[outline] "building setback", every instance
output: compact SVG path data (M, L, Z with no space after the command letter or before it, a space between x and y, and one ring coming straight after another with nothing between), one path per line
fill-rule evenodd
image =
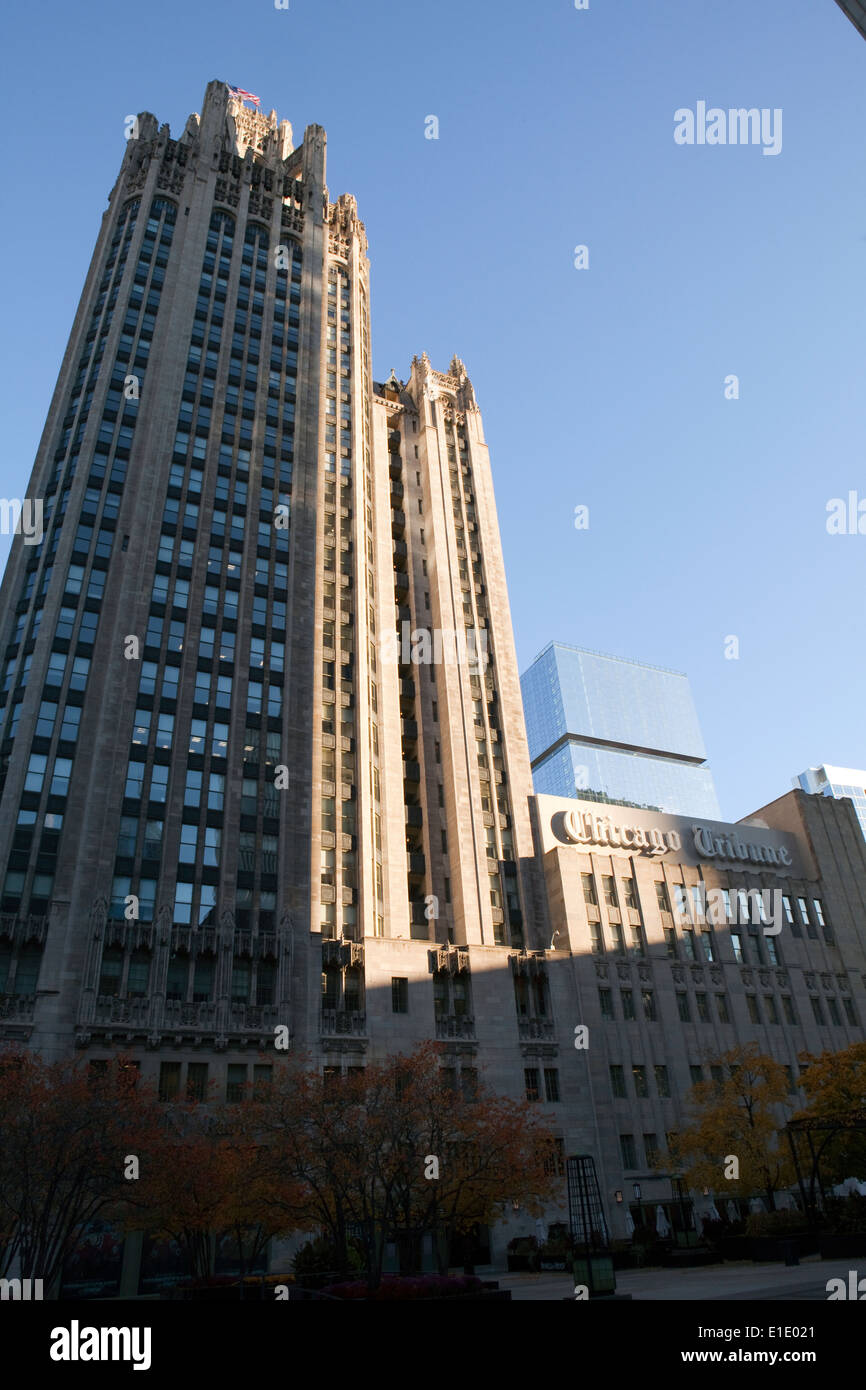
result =
M841 1046L862 1035L864 843L848 806L792 793L761 813L771 830L705 822L707 857L679 854L694 826L657 813L534 796L487 447L472 384L456 356L444 374L417 355L405 380L372 378L367 240L353 198L328 196L324 131L311 125L295 149L289 124L251 110L215 81L179 139L141 114L109 200L27 493L44 501L44 537L16 536L0 594L3 688L0 709L0 1040L97 1063L123 1053L170 1098L216 1092L231 1101L278 1066L273 1030L287 1024L293 1049L311 1053L325 1077L435 1037L449 1083L471 1092L481 1072L494 1089L548 1106L564 1151L595 1155L609 1212L613 1192L642 1170L641 1143L681 1124L688 1074L709 1049L757 1036L792 1066L801 1047ZM766 882L808 905L770 945L715 929L712 960L705 940L676 934L656 885ZM670 1096L613 1095L610 1067L668 1069ZM717 837L789 847L791 862L719 863ZM492 1235L491 1258L500 1263L510 1234L535 1232L518 1212ZM653 993L657 1017L622 1015L625 990ZM727 997L730 1020L701 1017L698 995ZM135 1288L134 1245L128 1246L122 1287ZM646 830L612 835L592 815ZM590 1050L574 1048L578 1024L590 1027ZM681 993L693 1000L691 1022L676 1013Z
M808 793L838 798L851 798L862 832L866 837L866 770L839 767L828 765L821 765L806 770L795 779L793 785L801 788Z

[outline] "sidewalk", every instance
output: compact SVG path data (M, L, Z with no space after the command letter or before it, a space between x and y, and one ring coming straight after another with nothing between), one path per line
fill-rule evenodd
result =
M679 1270L654 1269L617 1272L617 1294L631 1296L633 1300L684 1301L827 1300L826 1284L831 1277L847 1279L850 1268L858 1269L860 1278L866 1276L866 1260L824 1261L810 1256L798 1266L788 1267L779 1263L754 1264L746 1262ZM573 1280L569 1274L545 1272L536 1274L496 1274L500 1287L512 1290L512 1301L559 1300L573 1296Z

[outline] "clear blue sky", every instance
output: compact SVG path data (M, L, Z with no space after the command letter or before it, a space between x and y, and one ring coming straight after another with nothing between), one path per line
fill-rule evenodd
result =
M825 503L856 489L864 500L864 282L866 278L866 45L832 0L593 0L583 13L569 0L442 0L433 6L394 0L295 0L282 12L270 0L47 3L6 11L4 97L8 129L0 272L7 319L3 336L1 495L22 496L105 203L124 150L124 116L149 109L178 136L212 77L251 89L301 134L314 121L327 129L329 192L354 192L371 241L375 373L407 375L411 354L425 350L442 369L455 352L466 362L482 409L492 457L520 667L552 638L688 671L726 817L740 817L788 790L791 776L815 761L866 767L864 587L866 536L828 536ZM775 158L755 147L675 145L674 111L697 104L783 109L783 149ZM726 374L740 376L740 400L723 399ZM590 506L590 530L574 530L575 505ZM589 246L589 270L573 268L573 247ZM424 139L425 116L439 117L439 141ZM739 637L740 660L724 659L726 636Z

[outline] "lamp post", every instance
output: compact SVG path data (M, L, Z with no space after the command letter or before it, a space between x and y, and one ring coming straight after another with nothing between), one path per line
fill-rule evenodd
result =
M684 1187L684 1180L681 1174L671 1174L672 1197L675 1197L676 1203L680 1216L680 1229L675 1228L675 1244L688 1245L688 1234L686 1226L686 1217ZM682 1234L682 1241L680 1237L680 1230Z

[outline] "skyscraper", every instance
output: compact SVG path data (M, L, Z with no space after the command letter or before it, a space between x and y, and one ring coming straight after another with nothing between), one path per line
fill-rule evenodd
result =
M793 780L793 786L800 788L808 793L838 798L850 798L853 802L856 816L866 837L866 771L862 770L825 765L821 765L806 770Z
M720 811L687 677L677 672L552 641L522 675L521 680L535 790L539 793L644 806L670 813L719 819Z
M77 1047L96 1060L120 1048L157 1076L165 1098L216 1081L229 1097L268 1068L248 1060L284 1024L296 1045L320 1048L336 1063L366 1049L370 946L382 947L382 991L390 1012L393 978L426 977L425 1018L416 1020L418 1036L469 1032L466 946L517 946L542 932L543 909L534 883L528 801L531 783L487 451L473 389L458 358L444 375L416 356L408 380L372 381L367 243L353 197L328 198L324 130L310 125L297 149L288 123L249 109L224 83L214 81L178 140L149 113L129 122L127 150L109 199L27 493L44 504L44 536L16 537L0 595L3 657L0 954L0 1029L55 1056Z

